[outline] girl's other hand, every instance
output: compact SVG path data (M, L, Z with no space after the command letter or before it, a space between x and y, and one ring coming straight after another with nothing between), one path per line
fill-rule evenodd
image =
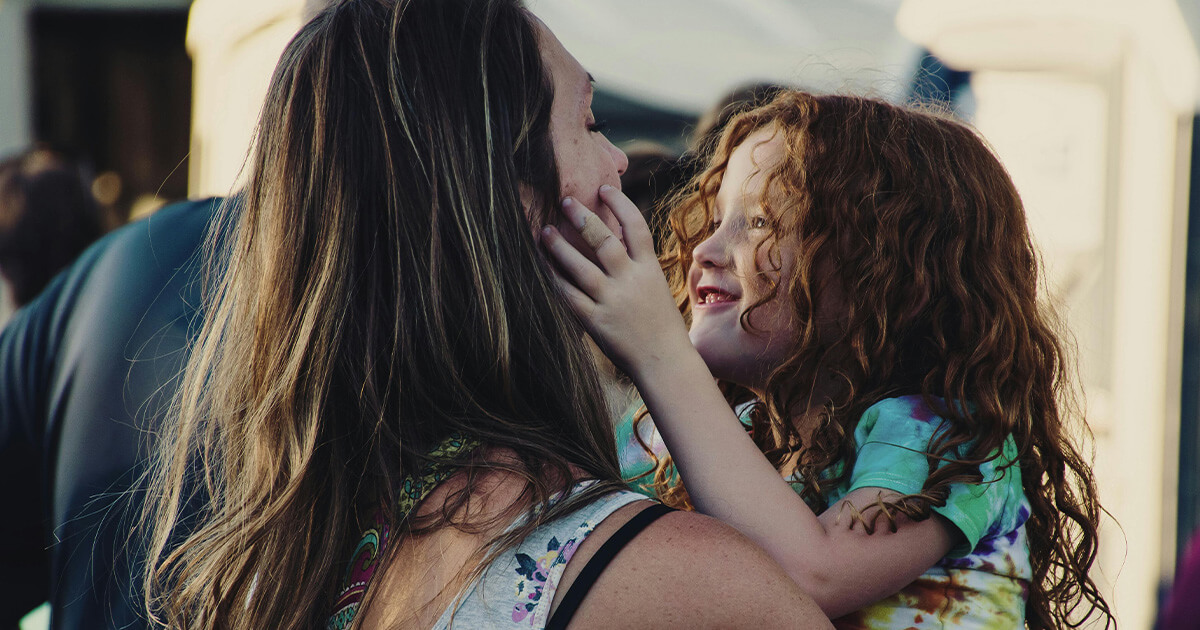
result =
M624 243L590 210L572 198L563 199L564 214L594 252L595 263L564 238L552 225L542 229L542 242L557 265L555 275L561 289L588 331L613 362L637 381L639 373L671 365L680 353L694 352L683 320L677 308L656 255L652 235L639 209L622 193L610 185L599 190L600 198L617 218L624 236Z

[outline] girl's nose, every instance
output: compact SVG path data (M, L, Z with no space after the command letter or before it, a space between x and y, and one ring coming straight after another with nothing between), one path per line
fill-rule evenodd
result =
M694 247L693 259L696 264L702 267L727 267L728 255L724 243L724 239L719 229Z

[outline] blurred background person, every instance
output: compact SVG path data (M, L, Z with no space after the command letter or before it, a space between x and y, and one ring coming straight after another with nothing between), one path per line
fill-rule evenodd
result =
M1197 532L1193 532L1189 543L1176 569L1175 578L1163 603L1156 625L1157 630L1195 630L1200 627L1200 537Z
M657 239L661 234L662 206L672 192L686 181L685 167L678 152L665 145L650 141L633 141L623 148L628 157L629 165L621 177L622 190L641 210Z
M52 277L68 265L89 245L103 234L104 228L99 208L82 171L73 161L49 149L40 147L0 163L0 273L12 306L24 306L47 285Z
M739 113L768 103L782 90L787 88L783 84L760 82L740 86L728 92L718 99L698 120L690 135L688 145L690 154L699 153L717 141L728 122Z
M7 506L0 530L0 628L12 628L27 612L48 600L54 628L85 629L149 627L141 611L139 541L131 535L143 497L132 489L144 470L147 440L168 406L192 331L201 292L199 269L193 257L218 200L181 203L111 233L83 253L78 260L0 330L0 491Z

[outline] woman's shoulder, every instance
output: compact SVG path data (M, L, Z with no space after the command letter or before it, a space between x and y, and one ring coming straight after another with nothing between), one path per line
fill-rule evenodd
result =
M715 519L692 512L672 511L655 520L625 545L599 577L575 615L570 628L675 627L703 628L710 627L831 627L814 602L763 551L735 529ZM654 502L641 500L622 507L598 525L594 533L582 544L563 577L563 588L556 598L555 605L598 549L627 522Z
M767 555L736 530L712 518L689 512L671 511L653 521L619 548L580 603L569 628L716 627L830 627L818 608ZM427 582L433 562L453 567L470 561L475 536L450 528L432 535L432 539L407 545L385 576L366 627L380 627L379 620L404 617L427 627L538 628L546 623L589 561L631 519L655 503L629 490L601 494L578 509L547 522L492 559L478 580L462 591ZM507 504L516 482L501 475L489 488L491 503ZM586 482L573 487L572 495L587 487ZM494 510L486 505L480 509L489 514Z

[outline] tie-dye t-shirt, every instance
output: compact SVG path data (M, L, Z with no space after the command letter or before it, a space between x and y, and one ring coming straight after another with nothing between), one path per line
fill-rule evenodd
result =
M997 473L998 461L980 466L985 484L953 484L945 506L932 508L959 529L965 542L912 583L894 595L833 622L840 629L922 629L926 628L1003 629L1024 627L1024 612L1032 573L1025 527L1031 509L1024 494L1019 466L1011 466ZM884 400L867 409L855 430L856 444L860 445L854 468L846 484L833 490L827 498L830 506L857 488L871 487L886 488L906 495L920 492L929 470L925 454L942 421L916 395ZM635 407L617 423L617 442L624 478L629 479L652 468L652 462L632 432ZM648 418L638 426L643 438L660 455L667 451ZM1011 437L1004 444L1001 462L1014 461L1018 448ZM653 496L645 486L635 480L632 489Z
M998 472L998 461L981 466L984 484L953 484L945 506L932 508L960 530L965 542L912 583L893 596L834 621L839 629L925 628L1004 629L1024 627L1024 612L1032 573L1025 527L1031 509L1023 491L1019 467L1013 466ZM866 410L855 432L858 454L848 482L828 496L830 506L857 488L875 487L888 489L904 494L919 493L929 471L925 451L943 423L916 395L883 400ZM1010 436L1004 443L1001 462L1015 461L1017 448Z
M654 460L641 444L639 437L658 455L665 455L667 451L650 418L646 418L636 425L637 433L635 433L635 421L641 407L640 399L637 404L630 407L615 424L616 441L622 476L629 484L632 489L653 498L654 493L651 487L654 475L647 475L654 467Z
M926 628L1003 629L1024 627L1025 604L1032 575L1025 529L1031 508L1023 493L1020 469L1014 465L997 474L998 462L982 465L982 477L991 483L953 485L945 507L932 508L960 529L965 542L899 593L835 621L835 626L844 629L922 629ZM867 409L854 434L859 454L848 482L827 496L830 506L857 488L879 487L905 494L919 493L929 471L925 452L942 423L917 396L886 399ZM617 424L618 448L626 480L651 468L652 461L633 435L631 410ZM638 425L644 439L659 454L667 453L649 418ZM1014 461L1018 449L1011 437L1005 442L1000 460ZM647 488L634 481L632 489L651 495Z

